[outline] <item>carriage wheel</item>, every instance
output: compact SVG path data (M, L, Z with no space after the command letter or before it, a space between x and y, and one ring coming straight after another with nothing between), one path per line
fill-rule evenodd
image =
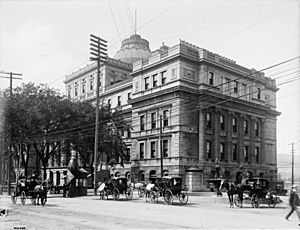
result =
M46 204L47 200L47 195L46 194L42 194L40 197L41 201L41 205L44 206Z
M234 199L234 203L236 206L241 208L242 206L242 202L238 194L235 194Z
M112 196L113 194L113 199L116 200L120 199L119 198L119 194L120 196L119 190L117 188L113 188L113 192Z
M276 206L277 200L277 195L276 194L272 194L272 196L271 194L268 200L268 205L270 208L274 208Z
M170 189L166 189L164 195L164 199L166 204L170 204L169 205L173 203L173 195Z
M189 197L187 191L181 191L179 194L179 200L182 205L183 205L187 204Z
M25 191L22 191L20 197L21 195L21 201L22 205L25 205L26 201L26 196Z
M152 203L157 203L158 201L158 192L152 190L150 193L150 199Z
M145 187L143 186L138 189L138 193L139 197L144 197L145 193Z
M133 195L133 191L132 188L127 188L125 195L127 200L132 199Z
M251 198L251 204L253 208L258 208L259 204L259 198L257 193L254 193Z

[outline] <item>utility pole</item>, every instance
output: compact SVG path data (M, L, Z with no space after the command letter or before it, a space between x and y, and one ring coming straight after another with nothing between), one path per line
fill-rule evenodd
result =
M294 185L294 143L291 143L292 147L292 185Z
M9 123L10 127L9 142L9 147L8 164L8 195L11 195L11 173L12 167L11 163L12 151L12 121L10 120ZM5 74L9 75L9 77L5 76L0 76L2 78L9 78L10 80L10 104L9 102L10 108L9 106L10 114L10 119L11 119L12 115L12 87L13 79L21 79L23 78L13 77L16 76L22 76L22 74L18 73L8 72L0 71L1 74ZM2 182L3 184L3 181Z
M160 156L161 154L160 159L161 157L160 161L161 160L160 164L161 162L161 177L163 177L163 156L164 158L163 153L162 138L162 115L160 115Z
M91 34L90 37L90 52L91 56L90 60L93 61L97 61L97 69L96 90L96 109L95 130L95 134L94 155L94 195L97 195L97 162L98 144L98 140L99 132L98 128L99 124L99 86L100 70L100 66L101 62L105 62L106 61L107 53L107 41L104 40L97 36Z

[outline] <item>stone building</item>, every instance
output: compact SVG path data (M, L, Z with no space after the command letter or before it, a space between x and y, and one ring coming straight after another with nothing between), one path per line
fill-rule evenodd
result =
M102 103L111 104L112 108L120 107L132 129L123 135L131 155L129 160L124 168L119 167L110 173L115 175L130 176L134 180L144 180L153 175L181 175L191 190L195 191L207 188L205 180L217 176L221 173L223 177L233 179L238 171L249 171L254 175L260 175L275 181L277 177L276 138L276 123L277 117L280 113L276 111L276 86L275 81L264 76L264 73L238 65L236 62L181 40L177 45L170 47L163 44L159 49L151 52L149 46L149 42L137 35L133 35L129 38L124 40L121 48L113 58L108 58L107 62L101 66L100 87L100 99ZM95 100L95 88L96 64L91 64L67 76L65 81L67 94L70 98L80 100ZM163 168L161 168L161 156L163 156Z

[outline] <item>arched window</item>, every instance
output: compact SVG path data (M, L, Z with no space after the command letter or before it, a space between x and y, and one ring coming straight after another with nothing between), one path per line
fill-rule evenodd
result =
M120 172L116 172L115 175L115 177L120 177Z
M130 172L126 172L125 174L125 178L126 177L129 182L131 178L131 176Z
M151 170L149 173L149 177L156 177L156 171L155 170Z
M169 175L169 171L168 170L164 170L163 172L163 176L168 176Z
M139 181L145 181L145 172L141 170L139 173Z

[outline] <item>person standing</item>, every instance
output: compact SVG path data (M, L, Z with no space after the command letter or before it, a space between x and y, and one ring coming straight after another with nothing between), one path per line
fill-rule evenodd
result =
M298 206L300 205L299 197L296 190L296 186L292 186L292 191L291 189L289 200L289 204L291 208L290 212L289 212L285 218L288 220L288 219L295 210L299 219L300 222L300 219L300 213L297 207ZM300 224L299 222L299 227L300 225Z

